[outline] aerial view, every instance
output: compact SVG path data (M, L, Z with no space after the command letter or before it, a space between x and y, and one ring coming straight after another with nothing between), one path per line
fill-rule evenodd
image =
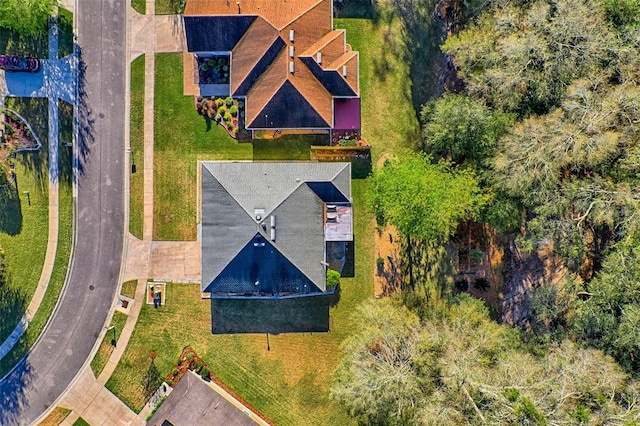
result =
M236 425L640 425L640 0L3 0L0 4L0 425L140 425L163 426Z

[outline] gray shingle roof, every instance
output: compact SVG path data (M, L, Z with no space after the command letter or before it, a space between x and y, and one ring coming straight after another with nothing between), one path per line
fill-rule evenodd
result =
M182 379L156 412L147 424L151 426L160 426L168 423L176 426L210 425L239 426L255 426L256 424L253 420L198 378L193 372L189 371Z
M275 266L262 266L269 260L289 269L280 273L290 281L264 288L265 282L256 285L256 291L295 291L305 279L296 277L297 272L290 271L288 262L315 285L312 291L325 290L324 245L324 202L350 200L350 163L256 163L202 162L202 291L235 292L250 289L262 277L272 280ZM333 191L341 200L322 200L326 195L316 193L306 182L327 182L338 191ZM254 250L252 241L258 232L268 243L265 248L265 258L260 260L260 250ZM284 263L266 252L273 247L289 261ZM276 217L276 240L271 242L271 215ZM251 269L250 273L242 272L242 268ZM259 210L260 219L256 219L256 210ZM236 259L242 251L242 259Z

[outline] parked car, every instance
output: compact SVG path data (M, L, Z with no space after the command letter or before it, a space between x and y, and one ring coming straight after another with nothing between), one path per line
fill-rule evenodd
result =
M40 63L37 58L27 57L23 57L11 55L0 55L0 68L7 71L24 72L38 72L40 68Z

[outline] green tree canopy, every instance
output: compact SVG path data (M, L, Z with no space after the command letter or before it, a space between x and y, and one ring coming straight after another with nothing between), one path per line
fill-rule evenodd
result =
M488 105L525 116L534 113L544 113L561 102L567 86L575 79L598 75L612 77L617 74L619 42L607 24L602 5L591 0L567 0L553 3L542 0L530 2L511 2L503 7L496 7L483 13L474 25L447 40L442 49L450 55L464 80L469 93L486 101Z
M623 424L640 420L637 403L640 397L636 382L630 380L613 360L598 350L579 348L567 341L552 346L543 357L534 357L520 347L518 333L507 326L497 324L489 319L488 313L480 301L465 296L459 298L447 313L433 316L420 323L412 313L388 300L368 302L358 310L356 321L358 332L344 341L343 358L336 371L336 381L332 389L332 396L363 424L381 425L396 424L450 425L471 424L494 425L514 424Z
M469 217L478 207L482 201L476 177L472 172L452 170L446 163L433 164L429 156L420 154L406 153L398 157L387 160L384 166L374 171L372 178L370 203L380 223L388 222L396 226L405 237L416 237L430 243L437 243L450 236L455 230L459 222Z
M46 31L48 19L51 17L54 9L58 4L58 0L2 0L0 3L0 27L11 29L23 34L30 35L35 35Z
M421 112L421 118L423 125L423 139L425 148L429 153L447 158L458 164L469 162L477 170L481 169L485 160L493 155L499 137L503 135L513 123L513 119L508 115L499 111L495 112L479 101L468 96L445 93L443 96L424 105Z

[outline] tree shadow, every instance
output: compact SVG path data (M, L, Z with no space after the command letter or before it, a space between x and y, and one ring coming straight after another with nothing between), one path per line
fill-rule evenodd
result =
M28 409L28 402L25 395L24 390L30 386L33 380L32 369L26 357L24 357L15 367L12 371L0 380L0 405L2 408L0 411L0 424L7 425L21 424L25 420L21 418L24 410ZM20 339L8 356L12 353L24 353L23 348L19 348L20 345L24 346L23 339Z
M404 24L404 30L402 35L403 46L396 42L394 50L402 52L404 61L410 65L412 101L415 110L419 112L423 104L430 99L440 96L442 91L442 72L446 62L445 56L441 51L440 46L446 38L446 28L431 15L438 2L437 0L405 0L392 2L395 11ZM393 41L389 40L391 46Z
M84 175L84 170L88 163L91 146L94 142L94 124L96 119L89 105L88 96L86 89L86 72L87 66L82 57L82 48L76 44L75 51L77 59L76 76L76 107L74 117L74 125L76 137L74 143L76 147L77 158L74 159L73 169L75 169L74 180Z
M334 1L334 7L335 11L334 16L337 18L348 18L369 19L375 21L379 19L378 9L374 7L372 0L344 0L342 3L338 1Z
M245 298L239 299L224 298L216 299L211 299L212 334L263 333L273 334L309 332L329 332L329 309L337 304L340 296L339 286L333 294L323 294L308 296L268 299Z
M27 297L21 289L11 284L11 278L3 263L3 260L0 252L0 312L2 316L2 320L0 323L0 342L4 342L19 322L25 311L27 304Z
M9 55L28 56L34 56L38 58L48 58L48 34L46 29L36 35L29 35L23 34L18 31L12 30L5 28L0 28L0 53Z
M58 157L58 174L60 182L67 185L71 185L73 180L73 152L72 148L73 134L73 106L65 101L58 100L59 112L59 134Z
M22 214L20 201L17 184L9 184L0 186L0 232L10 235L16 235L21 232L23 219ZM1 309L3 321L5 317L4 312Z

